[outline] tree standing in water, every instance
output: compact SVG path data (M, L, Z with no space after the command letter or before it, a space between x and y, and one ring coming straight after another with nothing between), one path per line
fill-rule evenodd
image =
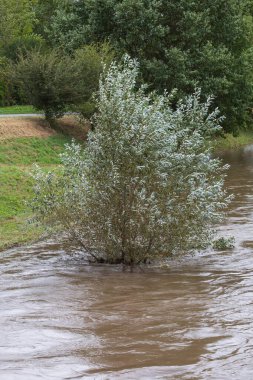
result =
M222 211L230 201L223 188L225 168L218 159L212 158L207 140L220 129L220 119L218 110L210 112L211 99L201 104L199 91L179 103L176 110L170 107L171 97L166 94L159 96L154 93L147 95L145 85L137 90L136 81L138 73L138 63L126 56L124 62L119 68L114 62L101 78L97 102L98 111L94 121L96 129L90 133L86 149L73 142L62 156L61 174L45 174L38 168L34 175L36 182L33 208L39 221L67 232L75 242L81 245L94 259L112 263L134 264L156 259L164 258L204 248L210 244L213 238L214 226L223 216Z

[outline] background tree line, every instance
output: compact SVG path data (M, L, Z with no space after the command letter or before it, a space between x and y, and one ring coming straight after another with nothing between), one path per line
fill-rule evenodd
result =
M239 127L251 127L253 95L252 86L253 37L252 0L78 0L0 0L0 104L8 104L30 102L36 100L35 106L46 110L49 116L58 116L67 109L81 110L84 115L90 116L94 110L92 93L98 89L99 76L102 70L101 60L110 61L114 55L119 60L125 52L140 62L140 82L147 82L150 89L162 93L176 88L175 103L181 98L194 92L195 87L201 87L203 97L211 94L215 96L214 106L218 106L225 118L224 129L236 133Z

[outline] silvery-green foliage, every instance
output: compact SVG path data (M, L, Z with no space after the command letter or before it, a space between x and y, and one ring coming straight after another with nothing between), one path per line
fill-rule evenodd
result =
M119 68L114 62L101 79L97 101L98 112L95 118L95 130L90 133L85 151L77 144L73 142L62 156L61 173L44 175L37 169L35 173L36 185L36 196L32 203L38 219L49 225L59 226L92 255L113 262L137 263L145 260L171 256L203 248L210 244L213 237L214 227L221 219L229 198L223 189L223 182L226 169L219 160L212 157L206 140L221 128L218 110L210 112L211 97L202 105L199 91L179 103L175 111L170 106L170 96L147 95L144 86L136 91L136 78L138 74L138 63L126 56L123 66Z
M215 240L214 240L212 245L214 249L218 250L222 250L233 249L235 246L235 241L234 237L230 237L232 236L228 237L221 237Z

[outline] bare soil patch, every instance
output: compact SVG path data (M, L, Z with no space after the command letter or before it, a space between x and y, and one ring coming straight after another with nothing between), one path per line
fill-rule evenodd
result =
M55 134L56 132L50 128L47 122L41 117L22 117L18 118L7 117L0 119L0 139L16 138L27 137L47 137Z
M29 117L11 117L6 116L6 117L0 119L0 140L12 138L31 137L37 137L44 138L56 134L57 132L51 128L48 123L43 116ZM79 122L74 116L65 116L57 121L57 131L66 134L70 135L77 139L82 140L86 138L90 126L88 122L84 123Z

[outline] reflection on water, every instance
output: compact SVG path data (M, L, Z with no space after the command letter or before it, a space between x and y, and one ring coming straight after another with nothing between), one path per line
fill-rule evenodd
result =
M237 247L231 252L208 252L172 262L168 269L148 268L122 272L122 267L88 266L81 253L73 252L70 256L62 247L51 242L37 244L31 247L11 250L0 255L0 314L1 328L0 351L0 379L6 380L63 379L213 379L253 379L253 233L253 146L242 150L224 154L224 161L231 164L227 185L228 189L236 195L222 230L225 235L235 235Z

